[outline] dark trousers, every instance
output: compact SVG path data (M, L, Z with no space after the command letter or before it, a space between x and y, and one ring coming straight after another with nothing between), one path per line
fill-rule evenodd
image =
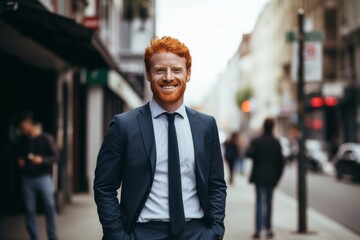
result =
M272 202L273 192L274 188L266 186L257 185L255 186L256 190L256 219L255 223L256 227L256 232L260 232L265 226L266 230L271 230L272 228L271 220L272 216Z
M233 184L234 172L235 163L235 159L229 159L227 160L229 171L229 183L232 184Z
M180 238L174 238L170 236L169 231L169 223L163 222L155 222L141 223L137 223L134 230L131 234L131 240L191 240L211 240L215 239L215 235L213 231L205 224L203 220L191 220L186 222L186 226L184 232Z

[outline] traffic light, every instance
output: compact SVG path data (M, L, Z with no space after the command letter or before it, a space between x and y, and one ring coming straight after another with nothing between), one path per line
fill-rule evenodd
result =
M330 108L335 107L338 105L338 100L336 97L330 96L323 97L318 95L314 95L312 96L308 96L306 102L306 106L307 110L311 111L312 110L322 109L324 107Z
M324 100L325 106L329 107L333 107L337 106L338 102L338 99L335 97L328 96L324 98Z
M244 100L241 105L241 108L243 112L247 113L251 112L252 108L251 101L249 100Z
M313 108L319 108L323 106L323 99L320 97L312 97L310 100L310 106Z

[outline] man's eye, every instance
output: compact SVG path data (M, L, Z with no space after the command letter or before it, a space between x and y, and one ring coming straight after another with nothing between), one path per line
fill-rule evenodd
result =
M173 72L176 73L181 73L183 71L180 69L174 69Z
M159 69L155 71L156 74L160 74L164 72L164 70L163 69Z

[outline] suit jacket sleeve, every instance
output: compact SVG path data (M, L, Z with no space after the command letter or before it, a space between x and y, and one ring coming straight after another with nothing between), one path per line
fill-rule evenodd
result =
M223 162L220 145L219 138L218 130L216 124L215 119L213 119L212 128L213 135L211 141L211 156L210 163L209 186L209 193L210 207L211 213L213 220L213 224L212 228L215 233L219 236L223 236L225 231L224 222L225 215L226 193L226 184L224 178L224 173Z
M126 239L126 234L121 217L121 212L118 198L117 197L117 191L121 185L122 177L122 169L124 158L124 150L125 146L123 134L121 129L120 120L118 117L114 117L110 125L110 128L105 136L97 158L97 164L95 172L94 187L94 194L98 212L99 218L103 228L103 240L119 240Z

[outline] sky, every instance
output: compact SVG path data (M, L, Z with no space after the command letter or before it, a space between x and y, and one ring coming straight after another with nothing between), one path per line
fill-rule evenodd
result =
M262 9L269 0L156 0L156 35L160 37L165 36L171 36L177 38L188 46L193 59L191 81L188 83L185 98L186 105L200 105L210 88L213 87L220 73L225 71L227 63L236 52L240 44L243 34L251 32Z

